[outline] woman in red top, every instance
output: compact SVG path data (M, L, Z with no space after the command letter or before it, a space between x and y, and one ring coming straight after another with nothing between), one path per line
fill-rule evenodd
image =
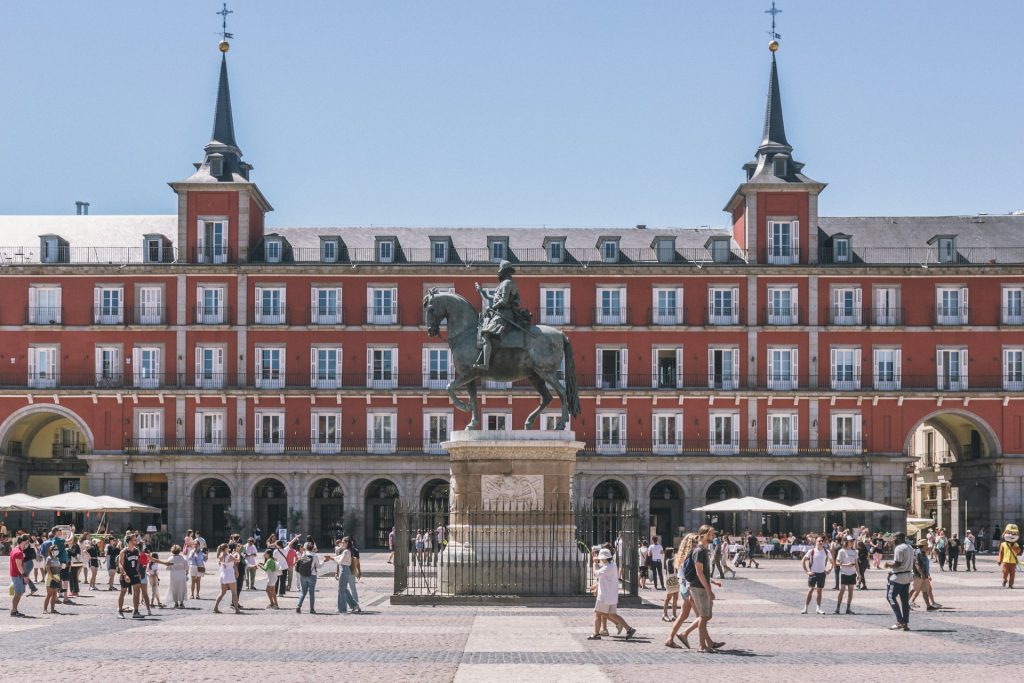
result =
M144 545L140 545L139 560L141 580L141 594L147 610L147 615L152 615L150 598L148 588L148 566L150 558L148 547Z

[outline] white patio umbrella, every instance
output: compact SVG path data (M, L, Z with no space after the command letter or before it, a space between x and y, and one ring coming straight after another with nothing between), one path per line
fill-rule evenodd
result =
M840 497L835 499L821 498L808 501L792 506L789 511L796 512L817 512L821 513L836 512L903 512L901 508L866 500L849 497Z
M755 497L747 496L747 497L727 499L695 508L694 511L711 512L790 512L795 509L783 504Z
M98 500L113 506L119 506L120 509L107 509L106 512L131 512L154 513L161 513L160 508L137 502L106 495L94 496Z
M907 535L915 535L919 532L935 526L936 522L933 518L928 518L908 517L906 521L907 531Z
M123 505L114 505L83 493L77 492L70 492L37 499L35 504L39 510L46 510L62 512L129 512Z
M37 504L38 498L22 493L15 493L4 496L0 496L0 512L11 512L34 511L40 510Z

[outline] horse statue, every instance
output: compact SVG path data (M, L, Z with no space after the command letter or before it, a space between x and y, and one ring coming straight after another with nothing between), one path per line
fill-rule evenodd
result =
M559 430L564 429L570 418L581 414L576 381L572 347L566 335L556 328L543 325L530 325L524 332L524 342L514 348L497 347L488 368L474 367L478 356L477 339L479 314L465 298L450 292L440 292L433 287L424 298L423 305L427 315L428 334L433 337L440 337L440 323L447 319L448 337L456 378L447 384L447 390L454 405L460 410L471 413L472 417L466 429L481 429L480 410L477 395L477 382L481 380L504 381L529 380L542 398L538 407L530 413L525 422L525 428L530 429L553 398L549 385L561 400L561 415L555 428ZM565 363L565 386L559 381L558 372L564 357ZM468 403L457 397L456 391L466 387L469 397Z

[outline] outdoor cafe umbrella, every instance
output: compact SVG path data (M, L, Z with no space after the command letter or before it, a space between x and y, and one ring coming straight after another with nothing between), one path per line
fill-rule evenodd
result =
M907 535L915 535L935 525L936 521L931 518L908 517L906 521L907 531Z
M748 496L740 498L732 498L694 508L695 511L710 512L789 512L795 509L783 504L755 497Z
M38 510L48 510L60 512L130 512L129 508L123 504L114 504L80 492L69 492L38 499L34 504Z
M902 508L892 506L872 501L849 497L839 497L834 499L824 498L818 498L795 505L791 508L792 512L822 513L823 529L825 528L826 514L832 512L843 513L844 528L846 524L846 512L905 512Z
M120 506L120 509L110 509L104 511L108 512L130 512L153 513L161 513L160 508L137 502L106 495L94 496L95 499L113 506Z
M34 511L39 510L37 498L23 493L15 493L4 496L0 496L0 512L13 512Z

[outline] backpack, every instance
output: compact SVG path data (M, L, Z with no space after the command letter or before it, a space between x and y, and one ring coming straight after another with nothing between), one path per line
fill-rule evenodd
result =
M688 583L696 585L699 581L699 578L696 573L695 564L693 558L693 552L691 552L685 560L683 564L683 573L684 577Z
M296 572L301 576L308 577L312 575L313 565L313 556L305 555L295 563L294 567Z

